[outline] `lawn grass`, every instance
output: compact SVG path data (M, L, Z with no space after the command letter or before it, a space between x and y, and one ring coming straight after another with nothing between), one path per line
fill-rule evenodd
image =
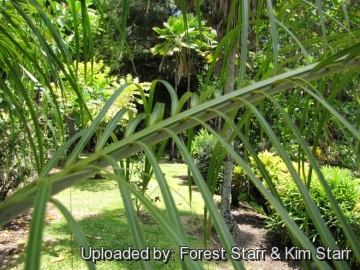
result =
M94 248L118 249L123 250L134 246L117 184L114 180L105 179L103 180L84 180L69 190L63 191L55 197L68 208L79 223L88 239L90 246ZM186 164L160 164L162 168L181 216L186 224L187 238L189 245L193 248L203 248L203 241L201 237L201 230L203 214L203 202L201 196L197 191L193 191L191 208L189 204L189 187L179 177L187 174ZM76 242L71 241L72 237L68 225L63 217L53 218L50 224L45 228L41 267L43 269L87 269L85 262L80 256L80 249ZM181 269L177 250L168 237L150 216L144 214L142 227L145 238L150 249L154 246L158 249L175 249L174 259L165 264L160 261L150 260L154 269ZM141 264L137 261L97 261L97 269L139 269ZM159 196L161 200L155 203L165 213L165 209L156 180L151 180L147 194L152 198ZM204 268L210 269L226 268L230 266L230 262L210 262L204 261ZM54 216L58 216L57 212L52 211ZM52 218L50 214L47 218ZM18 266L22 268L23 264Z

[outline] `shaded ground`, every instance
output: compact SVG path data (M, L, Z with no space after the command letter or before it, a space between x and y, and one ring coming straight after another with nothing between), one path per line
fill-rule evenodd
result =
M302 269L301 264L295 261L286 261L274 260L270 258L270 255L274 246L276 246L276 242L274 245L274 239L271 239L269 235L267 235L264 227L263 218L252 211L247 209L239 208L233 211L233 215L235 220L239 225L240 229L242 233L242 239L236 239L239 247L243 247L248 250L249 249L253 249L257 250L261 249L266 250L265 261L246 261L245 265L247 269L257 269L270 270L277 269L275 270L286 269Z
M267 249L265 261L244 261L246 269L280 270L297 269L302 269L299 262L291 261L278 261L272 260L269 256L273 244L265 233L263 221L263 217L248 209L243 208L233 209L233 214L235 219L238 223L242 233L241 239L235 239L240 249L243 247L247 250L252 249ZM0 269L9 269L17 266L17 259L24 251L24 246L27 240L28 230L30 222L30 215L28 213L21 216L5 226L0 232ZM202 238L202 221L195 217L184 217L182 220L189 235ZM52 207L48 207L46 218L48 224L51 220L59 218L59 214ZM212 244L213 248L221 248L219 237L213 234ZM232 269L220 261L215 269ZM9 255L11 255L11 261L9 261Z
M294 261L286 261L272 260L270 257L272 247L274 247L273 241L266 232L263 221L263 217L248 209L239 208L232 211L234 218L238 224L242 234L241 238L235 239L239 249L245 248L247 250L251 249L256 250L266 250L265 260L255 261L248 260L248 261L243 260L246 269L267 270L279 270L302 269L300 262ZM188 234L194 236L201 238L203 233L201 224L202 224L202 220L186 217L183 221ZM221 248L220 240L218 236L214 234L212 237L212 248L217 249ZM218 269L231 269L233 268L219 262L217 268Z
M16 258L24 251L24 247L27 240L28 231L30 222L30 212L22 215L16 219L4 226L0 232L0 269L8 269L7 265L11 264L16 263ZM14 258L12 262L9 261L9 256L13 254L12 258Z
M247 250L251 249L256 250L266 250L265 260L253 261L249 260L247 261L243 260L246 269L273 270L279 270L302 269L301 263L297 261L288 261L274 260L270 258L270 255L273 247L280 246L280 243L276 243L276 239L272 239L270 235L266 234L266 231L264 221L266 217L259 214L255 211L243 204L243 207L233 208L232 213L241 231L241 237L235 240L240 249L244 248ZM202 220L185 220L183 219L185 227L189 235L197 236L201 238L203 233ZM213 235L212 243L214 248L220 248L221 246L219 237L217 235ZM187 184L187 174L176 177L185 184ZM215 196L215 202L220 204L220 196ZM218 269L233 269L231 268L221 267L221 262ZM197 190L196 185L192 189Z
M29 228L31 217L31 210L26 213L21 215L17 218L11 222L2 227L0 231L0 270L5 269L11 269L16 267L18 260L17 260L24 251L25 245L27 241ZM52 206L47 208L47 213L45 217L45 222L48 226L52 220L61 217L57 210Z

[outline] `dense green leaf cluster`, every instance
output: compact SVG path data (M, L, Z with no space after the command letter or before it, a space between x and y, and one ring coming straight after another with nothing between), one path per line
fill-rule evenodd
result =
M90 116L84 119L85 127L89 126L93 118L95 118L99 113L104 104L113 94L118 88L126 83L130 84L135 83L139 84L144 90L149 90L150 86L150 83L140 83L138 78L134 78L129 74L125 77L120 78L110 75L110 67L105 66L102 61L92 63L88 62L86 65L82 62L74 64L73 72L75 72L75 67L77 67L77 83L80 91L90 113ZM114 102L110 110L108 111L103 120L103 124L108 123L116 114L121 108L128 108L127 116L123 117L120 124L125 127L129 119L133 117L137 113L136 104L141 102L139 90L135 85L128 86ZM62 105L62 111L67 114L72 116L75 120L76 124L81 127L78 96L72 90L71 86L66 80L64 83L64 91L58 88L52 89L58 98L58 102Z
M216 137L204 129L201 129L193 139L192 143L191 154L194 159L195 163L202 175L205 180L208 180L208 171L210 167L210 163L213 152L218 141ZM223 167L217 179L215 191L217 194L221 194L222 177L223 171Z
M32 168L33 166L31 158L31 152L26 142L26 135L21 129L21 125L19 122L13 126L13 131L11 128L8 117L5 113L1 113L0 118L0 138L1 136L0 145L0 202L4 201L6 197L16 190L21 183L25 182L26 179L34 173Z
M264 166L276 189L281 201L289 215L316 246L324 246L324 243L312 220L307 218L305 205L301 195L286 165L280 157L274 153L266 151L258 154L258 158ZM360 183L351 171L337 167L323 166L321 170L339 205L346 218L358 239L360 238ZM286 245L291 244L291 239L290 234L281 217L271 206L248 180L245 171L239 166L235 166L234 171L234 185L238 192L238 195L241 200L253 201L262 206L269 218L266 220L268 231L274 235L278 241ZM311 183L309 189L309 194L318 208L323 219L329 228L340 249L350 249L349 243L344 236L341 226L337 220L336 215L325 191L316 175L312 175ZM309 180L309 163L292 163L297 170L305 185ZM250 157L251 166L258 175L259 179L263 179L263 174L259 171L254 158ZM352 257L351 263L355 265L355 257Z
M329 167L325 166L321 170L331 189L341 209L354 232L357 239L360 239L360 183L349 170L336 167ZM306 215L306 209L296 186L290 179L283 178L279 175L273 178L274 183L278 190L284 206L298 226L306 233L311 241L317 246L325 246L324 242L315 227L312 219L307 220ZM320 183L317 177L313 177L310 187L309 192L312 198L319 209L320 213L330 230L337 244L340 249L350 249L349 243L343 233L342 227L339 223L333 208L330 203L327 195ZM270 232L276 234L276 237L284 243L288 243L290 238L287 230L278 214L273 212L267 222L267 226ZM353 255L350 264L355 265L356 261ZM308 171L307 165L305 165L305 173Z

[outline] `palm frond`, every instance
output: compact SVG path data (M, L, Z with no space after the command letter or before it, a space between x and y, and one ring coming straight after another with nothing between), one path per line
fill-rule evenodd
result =
M339 130L354 154L356 167L360 169L360 134L359 130L360 120L354 125L334 109L333 104L340 91L358 78L360 63L359 30L350 28L351 20L358 17L348 12L343 1L339 7L343 12L345 23L327 13L321 1L313 3L302 1L314 10L320 22L319 36L307 36L306 29L290 28L290 22L279 18L300 7L300 3L289 3L281 7L273 6L273 0L244 2L236 1L210 1L216 22L219 41L206 77L205 92L201 97L189 92L179 99L173 87L165 81L153 80L148 93L139 85L135 84L144 106L144 112L130 118L123 140L117 140L113 134L118 122L126 114L126 109L121 109L103 130L94 153L85 159L76 162L79 155L95 132L99 130L101 122L115 100L128 85L121 86L106 103L96 118L92 119L77 82L78 63L81 58L94 64L94 44L86 2L69 1L74 26L75 46L73 54L63 39L59 28L54 24L43 3L30 0L26 2L4 1L0 8L0 102L7 111L11 122L9 136L15 138L15 121L21 122L29 142L38 178L17 191L0 204L0 226L5 224L28 209L34 207L27 248L26 269L39 269L46 204L51 201L61 211L71 228L79 245L88 246L87 242L79 226L63 205L51 197L100 171L104 171L117 181L136 248L140 249L146 247L146 239L142 233L130 194L139 199L177 247L188 245L184 229L172 195L158 163L169 137L175 141L189 169L189 180L193 177L206 204L204 224L210 219L214 225L228 254L235 243L212 198L221 162L228 153L243 169L249 178L282 218L293 242L315 254L316 248L288 214L269 174L249 141L250 131L250 121L257 121L260 127L261 138L269 137L288 169L305 205L307 218L313 220L323 242L332 249L339 249L309 192L312 170L316 175L328 198L345 237L352 249L356 258L360 262L360 247L355 234L348 223L323 175L315 158L316 148L320 144L327 121L331 117L338 125ZM180 41L175 44L165 42L152 48L153 54L172 55L191 49L198 50L203 46L212 49L214 36L202 21L199 13L201 0L189 1L181 0L180 4L183 14L177 18L170 18L163 29L153 28L165 40L173 38L176 30ZM144 151L145 161L145 172L142 180L145 188L154 174L158 182L166 205L166 216L161 212L138 190L128 182L131 155ZM283 118L284 130L297 144L299 154L309 160L310 168L306 182L301 179L301 162L295 169L287 151L287 141L281 142L263 115L266 97ZM210 164L207 182L203 179L190 154L193 128L199 125L208 129L218 140ZM87 113L93 123L65 142L66 132L61 107L54 92L54 85L65 95L65 91L73 91L78 98L81 121ZM225 78L230 72L226 66L215 62L221 57L227 63L234 48L240 51L237 91L221 95L220 89L207 89L213 72L220 66L221 87L226 84ZM305 104L298 127L294 125L289 113L296 107L296 98L291 98L287 109L273 98L274 94L285 93L290 89L294 96L304 91ZM49 111L53 111L52 118L57 151L46 164L45 158L45 145L39 118L48 119ZM171 97L171 116L164 120L165 104L154 104L155 86L159 82L165 86ZM248 58L259 50L259 39L265 24L269 38L261 53L261 64L249 75L247 68L251 67ZM123 15L120 19L118 50L120 55L128 47L125 36L129 1L122 1ZM63 170L57 173L50 174L51 170L67 153L75 141L79 141L70 155ZM219 116L225 121L222 130L216 133L206 122ZM240 156L230 145L236 138L245 145L244 157ZM181 264L184 269L202 269L200 262L187 259ZM312 131L305 128L311 101L314 101L313 118L309 121ZM247 162L251 158L264 179L264 183L258 178ZM178 58L180 76L187 71L185 65L189 58ZM43 93L46 105L42 107L36 101L35 89ZM311 131L315 137L312 151L304 139ZM177 134L188 130L188 144L186 147ZM319 269L331 269L328 263L314 258ZM343 261L333 261L337 269L348 269L347 263ZM332 35L327 32L327 19L337 27ZM244 269L242 263L232 259L234 269ZM190 109L180 112L189 99L191 103ZM143 269L149 269L151 265L144 261L140 263ZM235 120L243 106L244 111L239 122ZM137 127L144 120L145 128L136 132ZM278 43L285 35L291 42ZM198 14L194 16L188 12L195 7ZM298 63L292 70L287 69L290 63ZM71 89L64 89L64 81L71 85ZM112 144L105 146L110 137L114 138ZM109 166L113 168L114 172L103 170ZM209 101L204 101L214 94L215 98ZM190 201L191 197L191 181L189 181ZM309 263L303 262L304 268L309 267ZM93 268L94 264L88 263L88 268ZM191 40L199 35L199 40ZM325 97L327 89L331 93ZM79 10L82 18L77 17Z

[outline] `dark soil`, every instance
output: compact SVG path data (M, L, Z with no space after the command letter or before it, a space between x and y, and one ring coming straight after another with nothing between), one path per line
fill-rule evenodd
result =
M239 247L243 247L247 250L252 249L257 250L261 249L266 250L265 260L255 261L247 260L249 261L244 261L246 269L280 270L291 269L302 269L300 262L292 260L288 261L277 260L273 260L270 256L272 252L272 248L278 246L280 251L280 243L276 243L276 239L272 239L266 232L264 225L264 216L259 215L255 212L251 210L242 208L238 208L232 212L235 220L238 224L242 233L241 238L236 240Z
M21 215L12 221L1 228L0 233L0 270L5 269L12 269L17 268L18 260L17 260L24 251L25 245L27 241L32 212L30 209L29 211ZM53 220L57 214L55 209L49 206L45 218L45 224L48 225L50 224L51 220Z
M11 222L5 225L0 232L0 269L8 269L8 266L16 264L16 259L20 254L24 252L24 247L27 240L28 231L30 222L30 212L23 214ZM10 262L8 257L15 258Z
M240 250L244 248L247 250L253 249L254 250L266 250L265 260L254 261L250 260L243 260L246 269L252 269L256 270L260 269L265 270L279 270L302 269L300 262L296 261L288 261L274 260L270 258L271 250L274 246L274 241L266 232L264 225L264 216L258 214L254 211L240 207L231 211L241 231L241 236L235 239L236 243ZM202 238L203 230L201 225L203 221L198 219L200 218L186 217L182 219L184 224L187 229L187 234L200 238ZM213 249L218 249L222 247L219 237L213 232L212 239L212 243L210 243L208 248ZM216 269L231 269L233 268L219 262L217 265ZM226 255L228 259L230 255Z

